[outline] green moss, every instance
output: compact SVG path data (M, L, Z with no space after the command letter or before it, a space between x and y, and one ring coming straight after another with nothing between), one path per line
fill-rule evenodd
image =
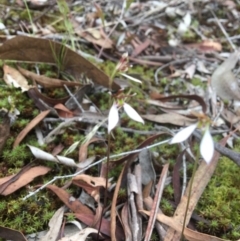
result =
M240 177L240 169L236 164L224 157L220 161L217 168L215 173L203 194L197 206L197 209L206 220L210 220L210 224L204 225L201 222L201 229L207 232L216 233L225 233L224 237L230 239L240 238L240 233L235 228L239 225L240 219L239 203L240 199L239 187ZM225 230L229 230L226 234Z
M26 234L28 233L35 232L42 230L47 227L47 224L54 213L55 212L49 212L49 203L53 201L48 196L45 200L45 203L39 203L40 199L36 200L32 199L33 200L23 201L21 196L13 193L12 197L10 196L0 198L0 213L1 211L0 219L1 225L3 225L10 228L19 230Z
M172 204L166 199L164 198L162 198L160 205L160 206L162 210L165 215L172 216L174 211Z
M75 215L73 213L69 213L68 215L67 213L67 221L70 222L75 220Z
M171 185L167 185L169 186L165 187L164 192L164 197L165 197L170 200L172 200L173 199L174 191L172 186Z
M118 199L121 200L125 201L127 197L127 190L124 188L120 188L118 194Z
M187 42L191 42L196 41L197 37L198 37L196 33L195 32L191 30L188 30L183 34L182 39L183 41Z
M20 167L18 168L22 167L25 161L29 160L32 155L28 148L23 144L24 145L20 145L13 149L9 149L11 150L5 148L2 155L5 160L7 160L7 165L9 166Z
M191 83L195 86L199 86L203 87L204 85L201 79L193 77L191 80Z
M151 237L150 241L156 241L160 240L160 239L156 231L153 231Z

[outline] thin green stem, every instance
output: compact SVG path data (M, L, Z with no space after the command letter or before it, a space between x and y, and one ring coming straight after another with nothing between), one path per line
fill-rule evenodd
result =
M97 241L99 240L99 236L102 222L104 209L106 207L107 203L107 195L108 179L109 166L110 160L110 141L111 141L110 137L111 133L108 133L107 154L107 159L106 174L105 178L106 178L105 186L104 199L103 207L102 209L100 222L98 230L97 239ZM111 90L113 79L116 73L116 67L112 74L110 78L109 89ZM111 105L111 95L109 98L109 108Z
M106 174L105 178L106 178L105 186L104 199L103 207L102 209L100 221L98 231L97 237L97 241L99 240L99 236L101 228L101 227L103 216L104 209L107 205L107 201L108 181L109 164L110 160L110 133L108 133L108 142L107 155L107 159Z
M193 183L194 177L197 169L199 157L200 157L200 152L198 149L197 154L196 160L193 167L192 179L191 177L189 189L187 202L184 218L182 230L181 235L181 241L184 241L184 231L186 223L187 215L188 210L190 202L191 194Z
M34 26L31 14L27 4L26 0L23 0L24 4L26 8L30 23L31 23L32 29L34 32Z

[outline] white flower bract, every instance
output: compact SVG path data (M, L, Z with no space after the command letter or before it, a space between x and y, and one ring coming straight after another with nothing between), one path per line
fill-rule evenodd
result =
M108 133L109 133L115 128L118 123L119 119L118 109L116 103L113 103L112 107L110 109L108 119Z
M203 158L206 162L208 164L209 164L213 156L214 152L214 143L212 137L210 133L209 128L206 129L200 144L200 152Z
M124 110L129 117L130 118L133 120L141 123L144 124L144 120L142 118L129 104L125 103L123 105Z
M193 132L197 127L197 123L192 125L191 125L181 130L171 139L170 144L173 144L182 142L186 140Z

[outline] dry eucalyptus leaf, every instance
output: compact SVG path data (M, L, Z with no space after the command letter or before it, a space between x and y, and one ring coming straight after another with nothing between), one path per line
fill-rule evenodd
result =
M0 124L0 155L7 141L10 134L10 118L9 118L7 110L1 109L0 112L1 123Z
M57 240L57 239L59 235L59 231L60 233L63 217L65 208L64 206L58 209L50 220L48 226L49 224L49 228L50 228L48 232L40 241L46 241L53 240Z
M33 62L37 62L50 63L56 65L59 69L59 70L71 75L76 79L81 79L83 74L94 82L107 88L109 88L110 82L110 78L93 64L78 54L62 44L57 42L45 39L22 36L18 36L11 39L4 42L4 43L0 48L0 59L5 60L28 61ZM111 86L112 90L119 90L120 86L113 81Z
M232 72L232 70L235 66L239 58L239 52L234 52L236 53L231 54L228 59L225 60L214 72L212 76L211 83L213 89L219 97L220 97L225 100L240 100L240 91L239 84L234 75Z
M83 85L79 82L72 82L60 80L61 79L50 78L43 75L39 75L32 72L24 69L20 67L18 67L18 69L21 73L22 74L26 77L31 79L35 81L39 84L45 88L55 88L65 86L63 85L70 86L81 86Z
M27 81L25 77L17 70L16 69L11 67L7 65L5 65L3 66L4 76L4 80L8 86L14 86L16 88L21 88L22 92L28 91L31 87L32 86L29 86Z
M153 166L152 159L152 155L150 151L146 149L143 149L139 154L139 160L142 170L142 183L143 185L147 185L150 181L154 183L156 182L156 174L155 170Z
M14 142L13 146L14 148L20 144L20 143L31 130L38 125L40 121L42 121L50 112L50 110L47 110L42 112L32 120L31 121L18 135Z
M205 40L201 43L199 45L199 49L202 51L206 52L214 50L214 51L218 51L218 52L222 51L222 47L221 43L211 40L207 39L208 40Z
M184 235L187 240L192 241L224 241L224 240L217 237L212 236L202 233L194 231L186 227L184 230ZM182 227L181 223L163 214L157 214L157 219L158 221L167 225L180 233L181 233L182 229ZM141 210L139 211L149 216L150 216L150 212L149 211ZM168 240L170 241L170 237L169 239L168 236L163 240ZM175 238L174 241L177 241ZM172 238L171 240L173 240Z
M0 226L0 238L3 238L4 240L21 241L27 241L27 240L23 234L22 233L22 232L12 229L6 227Z
M2 195L6 196L11 194L20 189L20 188L25 186L33 180L34 178L47 174L51 169L47 167L41 166L35 166L28 169L28 166L24 166L26 167L24 168L16 174L12 176L8 177L1 178L0 184L1 182L2 186L1 187L5 186L4 190L0 190L1 194Z
M168 113L167 113L156 115L146 114L148 115L143 115L141 116L145 119L159 123L167 123L176 125L181 126L188 126L196 122L196 119L189 118L185 116L175 113L170 113L172 112Z

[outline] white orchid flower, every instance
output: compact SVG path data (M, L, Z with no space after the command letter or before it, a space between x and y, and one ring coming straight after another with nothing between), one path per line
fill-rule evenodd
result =
M110 131L113 130L115 128L119 120L119 116L117 104L115 103L113 103L112 107L110 109L108 119L108 133L112 132Z
M204 131L203 137L200 144L200 152L203 158L206 162L208 165L212 159L214 152L214 143L212 137L210 133L209 126L207 125ZM173 137L169 143L172 144L179 143L185 141L193 132L197 127L198 126L198 122L194 124L189 126L181 130Z
M110 109L108 119L108 133L109 133L117 126L119 119L119 114L118 112L121 107L121 105L119 109L118 106L118 105L115 101ZM129 117L130 118L133 120L141 123L144 124L144 121L140 115L128 104L124 102L123 105L122 104L124 110Z

